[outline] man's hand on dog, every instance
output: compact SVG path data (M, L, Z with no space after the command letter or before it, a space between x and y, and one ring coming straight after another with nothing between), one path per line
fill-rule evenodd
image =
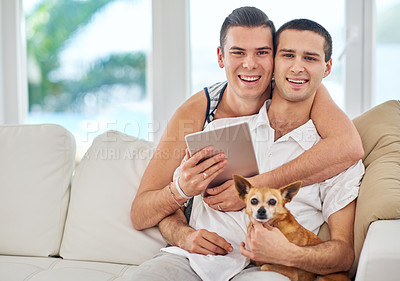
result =
M294 244L290 243L280 230L276 228L271 226L267 223L262 224L261 222L253 221L254 227L249 230L246 237L247 249L244 242L241 243L240 248L241 254L255 261L266 263L279 264L286 265L287 260L287 256L293 249Z
M210 232L204 229L195 230L187 236L184 247L183 248L189 252L192 253L207 255L225 255L233 251L232 245L223 238L214 232Z
M217 206L220 206L220 211L237 211L242 209L245 207L245 203L239 199L233 180L228 180L223 184L219 186L212 188L207 189L206 191L209 195L203 199L206 204L215 210L219 210Z

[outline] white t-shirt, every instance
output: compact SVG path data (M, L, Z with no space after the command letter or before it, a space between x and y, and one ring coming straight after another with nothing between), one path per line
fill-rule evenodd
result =
M219 256L192 254L178 247L172 247L164 248L163 251L187 256L193 269L203 280L226 281L241 271L250 262L240 252L239 246L241 241L245 241L247 226L249 222L248 217L244 210L235 212L220 212L209 207L202 199L201 195L194 198L191 216L189 224L196 229L204 229L215 232L232 244L234 251L224 256ZM274 129L271 128L267 114L267 109L270 104L270 100L263 105L258 114L242 117L217 119L208 124L205 130L210 130L242 122L248 122L252 137L260 174L274 169L292 160L309 149L321 140L314 125L311 120L280 138L274 142ZM328 221L329 216L344 207L355 199L358 194L359 184L365 168L360 160L359 162L338 175L320 183L302 187L292 201L286 205L302 226L317 234L324 221ZM179 176L179 167L175 173L174 178Z

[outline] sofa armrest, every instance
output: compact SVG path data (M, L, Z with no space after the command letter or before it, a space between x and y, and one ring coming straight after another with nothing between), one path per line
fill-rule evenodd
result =
M363 161L366 169L360 187L359 197L357 198L354 231L354 236L355 258L351 271L351 275L354 275L367 232L370 224L378 220L389 220L400 218L400 101L391 100L375 107L353 120L353 121L359 132L363 143L365 154Z
M374 281L378 280L393 281L399 280L400 272L400 243L398 243L398 236L400 232L400 219L395 220L382 220L372 223L369 228L360 257L355 281Z

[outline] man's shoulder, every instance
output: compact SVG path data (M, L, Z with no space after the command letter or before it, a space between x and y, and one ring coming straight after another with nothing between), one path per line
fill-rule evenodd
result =
M185 121L194 120L201 121L204 123L205 116L207 109L207 99L205 95L204 90L201 91L193 95L184 102L177 110L175 114L178 116L181 121Z

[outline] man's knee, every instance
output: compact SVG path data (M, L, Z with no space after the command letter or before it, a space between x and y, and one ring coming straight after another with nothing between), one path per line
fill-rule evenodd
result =
M140 280L141 281L159 281L182 280L190 280L196 281L201 280L191 268L188 259L184 257L177 255L162 252L156 255L156 256L137 267L132 275L132 281Z
M264 280L273 281L291 281L287 277L275 272L267 271L261 271L259 267L251 266L250 266L231 279L231 281L245 281L249 280L256 281L266 281Z

